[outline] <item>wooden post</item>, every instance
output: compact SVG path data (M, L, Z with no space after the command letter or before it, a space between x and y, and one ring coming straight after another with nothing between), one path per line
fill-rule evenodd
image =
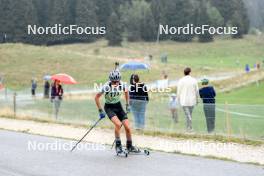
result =
M246 136L244 131L242 127L240 127L240 133L242 137L244 142L246 141Z
M17 97L16 91L13 96L13 104L14 116L15 119L16 115L16 107L17 109L16 104L16 95Z

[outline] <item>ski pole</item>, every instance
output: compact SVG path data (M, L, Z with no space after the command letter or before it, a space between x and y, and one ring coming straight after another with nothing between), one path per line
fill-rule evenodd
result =
M95 126L99 123L102 118L99 118L96 122L85 134L75 145L71 150L71 152L75 149L80 142L84 139Z

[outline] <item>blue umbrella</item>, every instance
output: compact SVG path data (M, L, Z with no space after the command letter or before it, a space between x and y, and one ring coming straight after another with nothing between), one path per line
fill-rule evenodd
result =
M149 70L150 68L147 64L140 62L131 61L131 62L126 63L121 65L120 68L120 70L141 70L139 69L144 70Z
M47 81L51 80L51 76L49 75L45 75L43 78L43 80Z

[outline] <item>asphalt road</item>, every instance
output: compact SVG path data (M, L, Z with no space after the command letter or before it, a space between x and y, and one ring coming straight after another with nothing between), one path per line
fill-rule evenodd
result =
M5 131L0 130L0 176L91 176L101 176L108 175L117 176L121 175L132 176L171 176L197 176L264 176L264 169L260 166L225 161L173 154L169 154L157 152L152 152L150 156L130 156L126 158L116 156L113 150L108 146L83 143L80 148L72 153L68 151L70 148L71 141L34 135ZM87 149L83 147L87 145Z

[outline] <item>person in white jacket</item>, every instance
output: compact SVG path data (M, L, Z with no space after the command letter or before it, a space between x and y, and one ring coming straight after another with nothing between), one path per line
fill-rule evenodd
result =
M186 126L188 131L191 131L192 129L192 114L194 106L198 104L199 90L198 83L196 79L190 76L191 70L191 68L188 68L188 67L184 69L184 74L185 76L179 80L177 88L177 94L178 102L182 107L184 111L186 118Z

